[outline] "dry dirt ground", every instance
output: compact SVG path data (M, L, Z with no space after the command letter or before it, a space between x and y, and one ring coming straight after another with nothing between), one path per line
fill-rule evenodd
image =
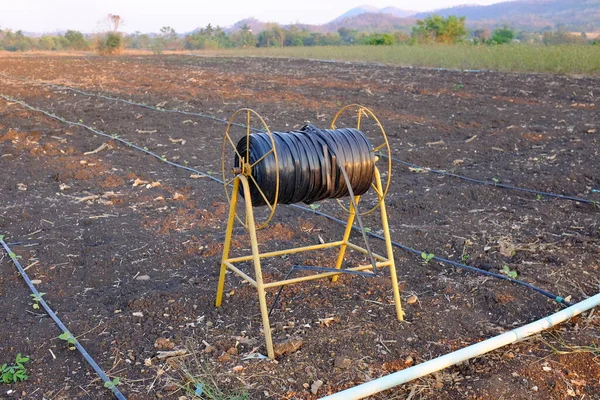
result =
M250 399L314 399L433 358L535 320L563 308L559 303L518 285L422 259L397 248L394 252L404 300L407 321L396 321L388 271L375 278L343 276L336 284L326 280L286 287L271 318L275 342L298 338L304 345L274 361L244 358L250 353L265 353L255 290L229 274L222 308L213 307L228 205L222 187L113 141L26 109L13 102L0 99L0 229L46 299L87 350L111 377L120 377L120 388L129 399L189 398L198 381L229 395L240 389ZM170 109L200 112L227 119L237 109L248 106L258 111L274 130L285 131L309 121L324 128L343 105L357 102L374 110L387 130L394 158L467 176L600 201L600 162L598 158L600 127L600 80L596 78L433 70L299 60L176 56L65 57L27 55L0 58L0 72L26 81L0 76L0 93L135 143L179 163L218 176L221 163L221 141L226 127L217 121L176 113L166 113L43 85L50 82ZM599 207L469 183L449 177L415 171L395 163L387 202L393 239L414 248L494 272L516 271L519 279L576 302L599 292ZM600 399L599 316L589 311L549 332L378 395L377 399ZM18 351L31 357L27 382L0 386L0 398L47 399L100 399L112 397L80 355L56 337L61 332L47 316L33 309L28 289L5 253L0 256L0 363L11 362ZM258 235L262 250L278 249L340 238L344 228L313 214L281 205L272 224ZM336 254L325 251L272 260L264 266L266 280L281 279L292 265L330 265ZM158 351L185 349L188 354L166 361L155 358ZM345 219L335 202L325 201L318 210ZM250 248L247 236L238 228L234 242L237 251ZM365 260L349 253L348 265ZM364 220L377 233L375 216ZM323 383L315 395L310 390L319 379ZM382 242L372 239L373 248L381 252ZM109 147L93 153L105 142Z

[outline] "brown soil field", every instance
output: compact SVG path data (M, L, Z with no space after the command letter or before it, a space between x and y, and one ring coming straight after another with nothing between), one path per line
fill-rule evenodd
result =
M228 205L222 185L205 178L198 178L119 143L0 99L0 230L52 308L110 377L120 377L119 389L130 399L193 398L183 387L195 388L195 379L229 394L242 389L249 399L315 399L453 351L533 321L564 308L559 303L516 284L423 259L396 247L395 257L402 293L406 315L405 322L396 321L388 270L372 278L342 275L338 282L323 280L285 287L270 319L276 343L299 337L302 347L273 361L246 358L250 353L266 353L255 289L229 274L223 307L216 309L214 304ZM145 147L171 160L219 177L221 165L221 144L226 125L217 121L179 113L168 113L49 86L47 82L169 109L203 113L226 119L242 106L256 109L276 131L292 130L308 121L325 129L341 106L357 102L373 110L387 130L393 155L402 160L479 179L600 201L600 78L488 72L468 72L282 59L194 57L181 55L104 57L31 55L0 57L0 73L23 80L0 76L0 93ZM393 241L498 274L506 267L524 281L576 303L600 291L600 209L594 205L470 183L446 176L412 171L395 162L387 202ZM600 399L600 317L592 310L542 334L380 394L374 399ZM69 350L53 320L33 307L28 288L5 252L0 255L0 364L12 362L17 352L30 356L28 381L0 387L0 399L108 399L112 396L78 352ZM270 225L259 233L260 250L273 250L340 239L344 229L322 217L281 205ZM265 280L282 279L293 264L330 266L335 253L321 252L275 259L263 265ZM347 214L333 201L320 202L318 210L345 220ZM237 250L249 249L249 240L243 229L236 229L234 243ZM165 360L157 359L157 351L187 349L187 355ZM364 223L378 232L376 216L367 216ZM348 254L348 264L365 261L356 254ZM383 242L371 239L373 249L382 252ZM310 388L318 380L324 383L315 395ZM104 142L110 146L94 153Z

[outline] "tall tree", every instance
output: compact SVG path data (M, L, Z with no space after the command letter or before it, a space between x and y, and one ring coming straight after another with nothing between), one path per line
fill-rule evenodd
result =
M422 20L417 20L417 25L412 30L412 34L414 39L419 42L428 43L434 42L441 43L455 43L463 40L467 33L465 25L465 17L457 17L452 15L445 18L435 14Z
M65 33L64 37L67 43L68 47L74 50L86 50L89 48L89 44L82 33L78 31L73 30L69 30Z
M96 45L96 49L100 54L107 55L113 55L121 52L123 45L123 40L122 35L119 31L119 29L124 22L120 15L108 14L104 21L104 22L107 27L107 31L98 37Z

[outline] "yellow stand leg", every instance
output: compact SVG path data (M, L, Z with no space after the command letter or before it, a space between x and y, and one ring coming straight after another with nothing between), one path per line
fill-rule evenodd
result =
M233 185L232 196L229 213L224 245L220 273L215 304L216 307L220 307L222 302L223 293L227 267L224 261L228 259L233 227L235 220L235 210L236 210L240 179L235 179Z
M404 321L404 312L402 308L398 282L390 234L386 208L384 200L381 200L380 211L385 242L386 247L387 257L390 262L389 266L395 303L396 308L397 320ZM375 176L376 186L378 193L383 193L383 190L381 182L381 177L378 169L375 167Z
M259 251L252 205L251 202L251 194L247 179L245 176L241 175L238 179L242 182L244 192L244 196L246 208L246 214L248 222L248 228L251 240L252 256L255 272L256 287L258 292L259 302L263 325L268 356L271 360L275 358L266 299L266 294L262 274Z
M347 246L356 214L356 211L352 202L350 202L349 215L346 227L342 241L344 241L340 247L340 251L336 263L335 269L340 269L341 268L347 247ZM335 275L331 278L332 282L336 282L339 275ZM357 205L360 200L360 196L355 196L355 202Z

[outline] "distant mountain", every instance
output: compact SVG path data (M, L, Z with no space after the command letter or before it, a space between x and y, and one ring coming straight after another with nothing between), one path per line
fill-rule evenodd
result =
M395 7L387 7L379 9L376 7L369 5L363 5L352 9L339 16L330 22L339 21L365 14L383 14L387 16L391 16L403 18L404 17L408 17L417 13L417 11L407 10L402 9Z
M405 18L400 18L392 15L376 12L378 13L364 13L341 19L335 19L323 25L323 26L327 32L334 32L343 27L364 32L379 32L410 31L411 27L415 25L417 19Z
M239 21L225 31L231 32L235 32L240 30L246 24L254 33L258 33L265 29L268 24L261 21L253 17L247 18Z
M406 10L395 7L386 7L379 10L378 11L379 13L392 15L393 16L403 18L407 17L411 17L418 12L411 10Z
M307 29L314 32L336 32L340 27L366 32L385 32L402 31L409 32L415 24L417 19L423 19L434 14L446 17L451 15L465 16L467 27L472 28L494 28L506 25L515 29L531 31L539 31L545 29L554 29L560 26L572 32L600 32L600 0L513 0L486 6L476 5L465 5L419 13L394 7L379 8L368 5L363 5L352 9L323 25L296 24L297 29ZM271 26L252 17L238 22L227 31L238 31L244 23L248 24L255 34Z
M378 11L378 8L368 5L363 5L358 7L351 9L338 17L331 21L332 22L349 18L366 13L374 13Z
M413 16L419 19L435 14L445 17L450 15L465 16L468 26L500 26L505 24L511 27L526 30L537 30L549 27L553 28L560 25L570 30L579 31L589 31L600 30L600 0L518 0L514 1L507 1L486 6L469 5L459 6L420 13Z

